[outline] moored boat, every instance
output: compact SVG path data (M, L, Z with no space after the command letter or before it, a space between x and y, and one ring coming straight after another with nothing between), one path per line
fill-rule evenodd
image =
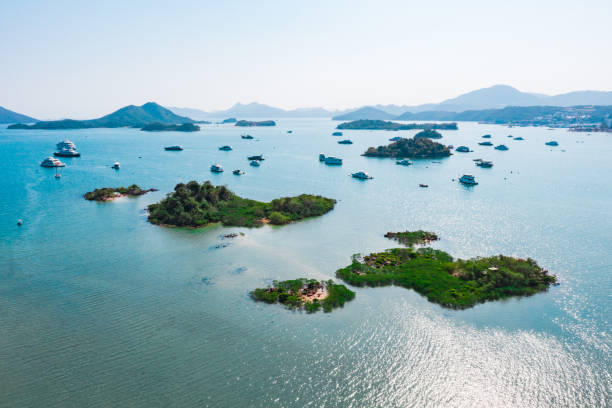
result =
M254 167L258 167L260 166L260 162L255 160L251 160L253 161L250 161L250 165Z
M120 163L118 162L116 162L110 167L116 170L119 170L120 168Z
M168 146L164 148L164 150L169 151L180 151L184 150L182 146L178 145L174 145L172 146Z
M344 140L338 141L339 144L353 144L353 142L351 140L348 139Z
M248 160L253 161L261 161L266 160L263 157L263 155L253 155L255 156L251 156L247 157Z
M486 134L481 137L483 138L491 138L491 135L490 134Z
M557 146L559 145L557 141L548 141L550 142L546 142L545 145L550 146Z
M247 134L245 135L241 135L241 138L244 139L253 139L253 136Z
M332 136L341 136L344 134L341 132L334 132L333 131Z
M327 158L326 156L324 163L328 165L342 165L342 159L337 157L332 156L328 156Z
M459 178L459 182L466 185L475 185L479 184L475 181L475 179L473 175L469 175L465 174Z
M486 141L478 143L479 145L484 146L493 146L493 143L489 141Z
M320 155L319 153L319 160L320 162L324 162L326 157L325 155L321 153Z
M235 171L234 169L232 173L235 175L241 175L245 174L245 172L241 170L237 169Z
M232 147L228 145L224 145L224 146L219 147L219 150L224 151L231 151L232 149Z
M497 150L505 151L510 149L506 146L502 144L497 146L494 148Z
M402 140L402 138L398 136L392 138L391 138L388 140L394 142Z
M374 178L367 173L363 171L359 171L355 173L353 173L350 175L354 178L365 180Z
M219 164L213 164L212 166L211 164L210 170L211 172L220 173L224 171L223 167Z
M469 147L465 146L458 146L455 150L455 151L460 152L466 153L471 151L470 150Z
M49 156L42 161L40 165L43 167L49 168L60 167L64 167L67 165L59 160L53 157Z
M402 160L397 160L396 163L397 165L408 166L414 164L408 159L404 159Z
M493 163L492 161L488 161L482 160L476 163L476 165L480 167L487 168L493 167Z

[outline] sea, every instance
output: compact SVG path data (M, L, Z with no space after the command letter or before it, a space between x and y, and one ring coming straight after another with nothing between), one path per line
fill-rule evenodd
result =
M540 127L509 127L460 121L458 130L444 130L439 142L473 149L438 160L414 160L413 166L397 166L394 160L360 156L368 147L388 144L391 137L411 137L416 131L346 130L341 138L331 135L338 123L326 118L279 119L275 127L248 128L211 124L194 133L167 132L149 133L130 128L65 130L0 130L0 407L611 407L612 401L612 133L577 133ZM533 259L558 278L560 284L534 296L485 303L466 310L451 310L430 302L418 293L401 287L353 288L357 298L332 312L310 314L252 301L249 291L277 280L298 278L335 279L335 270L350 264L352 254L366 254L397 246L383 236L386 232L418 229L435 232L441 239L432 245L462 259L501 254ZM200 229L165 228L147 222L147 206L164 198L176 184L192 180L226 186L240 196L265 201L309 192L338 200L335 209L326 215L283 226L228 228L216 225ZM124 198L105 203L85 201L83 194L96 188L134 185L159 190L137 198ZM40 164L63 138L74 141L82 157L65 159L60 178ZM342 166L328 166L318 161L319 153L343 158ZM468 187L457 182L461 174L473 174L479 185ZM508 151L478 145L485 133L495 145L506 144ZM246 156L264 155L261 167L250 167ZM494 161L492 169L474 166L476 158ZM363 170L374 178L363 181L349 176ZM223 165L225 173L210 173L211 164ZM183 145L181 152L164 151L164 146ZM233 151L218 151L221 145L232 145ZM353 145L337 144L340 139L352 139ZM560 143L555 148L544 144L553 139ZM247 172L241 176L232 175L234 168ZM223 236L231 233L244 233L232 239ZM254 140L241 139L248 132ZM110 167L120 161L119 171Z

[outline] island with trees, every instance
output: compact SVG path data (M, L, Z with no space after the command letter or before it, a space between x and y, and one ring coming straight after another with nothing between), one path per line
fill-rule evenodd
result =
M500 255L488 257L478 257L467 260L455 259L447 253L427 247L416 249L408 248L395 248L361 257L358 253L353 256L351 265L337 271L337 277L354 286L368 286L372 287L394 285L412 289L425 296L430 301L447 308L460 309L468 308L483 302L518 296L528 296L547 290L551 284L556 284L556 278L541 267L532 259L523 259Z
M431 129L425 129L418 133L413 137L416 138L425 138L436 139L440 139L444 136L435 130Z
M380 146L376 148L372 147L367 149L363 156L370 157L401 158L438 158L447 157L451 155L450 149L444 145L433 141L427 138L403 138L386 146Z
M454 130L458 129L457 123L454 122L450 123L417 123L405 124L381 120L371 120L363 119L361 120L356 120L342 123L337 126L337 129L360 130L384 130L395 131L404 130L427 129Z
M158 122L154 122L156 123L151 123L144 126L139 130L152 132L165 131L170 131L191 132L200 131L200 127L192 123L174 124L165 124Z
M395 240L403 245L411 247L417 245L425 245L438 240L439 238L437 234L431 232L420 230L415 231L393 232L387 232L384 236L387 238Z
M94 190L85 194L84 193L84 198L91 201L111 201L118 198L127 196L132 197L143 195L149 192L156 191L158 190L154 189L143 189L137 185L134 184L126 188L124 187L110 188L112 187L106 187Z
M261 126L263 127L276 126L276 122L272 120L258 121L238 120L240 121L235 122L235 126L242 127L256 127Z
M196 181L191 181L186 184L180 183L176 185L174 191L158 203L149 205L149 214L148 219L151 223L165 226L188 227L202 227L214 223L221 223L225 226L259 227L265 224L282 225L308 218L325 214L334 208L336 200L316 195L303 194L298 196L275 199L270 202L262 202L240 197L224 186L214 186L208 180L201 185Z
M323 281L319 281L312 279L299 278L299 279L280 281L273 281L272 285L265 288L257 288L250 292L250 296L255 300L272 304L279 303L293 310L303 310L308 313L312 313L322 309L325 312L330 312L335 308L342 307L346 302L355 299L355 293L347 288L345 285L333 283L333 280Z
M225 119L217 123L223 124L236 123L237 121L237 119L233 117Z

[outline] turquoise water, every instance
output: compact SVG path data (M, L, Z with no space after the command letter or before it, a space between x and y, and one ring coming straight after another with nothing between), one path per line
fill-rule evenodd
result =
M0 406L89 407L123 406L140 407L376 407L607 406L612 398L612 342L610 326L612 307L612 136L463 123L458 131L443 131L445 144L469 145L476 152L456 155L437 163L425 159L405 168L389 160L360 157L365 148L387 143L392 136L409 136L417 132L345 131L343 138L330 136L336 123L323 119L282 120L275 129L247 129L256 140L241 140L242 130L229 126L207 126L198 134L146 133L129 128L64 131L0 131L0 160L3 164L0 208ZM561 286L531 297L483 304L462 312L444 309L403 288L356 288L357 298L333 313L308 315L250 301L247 291L275 280L298 277L329 278L354 255L393 247L384 232L419 228L434 231L443 238L435 246L461 258L501 253L533 258L560 278ZM303 193L315 193L338 199L337 207L327 215L288 226L253 229L212 227L201 230L167 229L147 224L145 208L181 182L194 180L225 184L242 196L262 200ZM160 191L137 198L99 204L83 200L81 195L97 187L134 184ZM61 180L38 164L65 137L75 142L83 157L65 160ZM511 149L503 153L477 144L484 133L492 133L494 144L505 143ZM344 158L343 167L331 167L318 163L319 152ZM455 182L462 173L473 173L480 184L469 189ZM245 156L262 153L267 157L260 168L249 167ZM358 169L369 172L375 179L361 182L347 176ZM491 170L474 167L473 158L494 160ZM183 144L184 152L164 152L163 145ZM218 161L227 172L213 175L208 169ZM245 237L222 239L222 233L244 231ZM216 150L224 143L234 146L230 153ZM561 144L554 149L543 144L552 138ZM240 178L230 173L237 167L248 173ZM354 145L336 144L342 138L353 139ZM108 167L117 160L122 164L119 172ZM527 139L518 142L506 137L509 133Z

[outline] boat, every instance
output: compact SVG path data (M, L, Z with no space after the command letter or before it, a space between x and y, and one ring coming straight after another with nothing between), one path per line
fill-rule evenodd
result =
M53 157L49 156L42 161L40 165L43 167L49 168L64 167L67 165L59 160Z
M365 180L368 179L370 179L374 178L367 173L362 171L357 171L359 172L353 173L350 175L354 178Z
M524 140L524 138L519 136L520 137L514 137L514 140L520 141Z
M18 219L17 221L17 225L20 226L22 226L23 222L22 219Z
M466 152L464 153L470 152L470 149L466 146L460 146L455 149L458 152Z
M287 133L290 134L293 132L292 130L288 130Z
M545 145L550 146L557 146L559 145L557 141L548 141L550 142L546 142Z
M337 157L332 156L328 156L327 158L326 156L324 163L327 165L342 165L342 159Z
M491 135L490 134L486 134L481 137L483 138L491 138Z
M219 150L224 151L231 151L232 149L232 147L228 145L224 145L224 146L219 147Z
M424 188L428 188L428 185L426 184L419 184L419 187Z
M111 167L116 170L120 169L120 164L119 162L115 162Z
M55 147L59 150L65 149L69 149L76 150L76 148L75 144L71 141L67 139L63 140L65 141L58 142Z
M493 146L493 143L489 141L486 141L478 143L479 145L486 146Z
M263 157L263 155L253 155L255 156L251 156L247 157L248 160L253 161L261 161L266 160Z
M472 160L475 162L482 162L483 160L484 159L477 158Z
M232 173L235 175L241 175L245 174L245 172L241 170L237 169L235 171L234 169Z
M334 132L333 131L332 136L341 136L344 134L341 132Z
M164 148L164 150L169 151L180 151L184 150L182 146L178 145L172 145L174 146L169 146Z
M511 135L506 136L509 138L513 138L513 136Z
M494 148L497 150L505 151L510 149L506 146L502 144L497 146Z
M390 138L389 141L396 142L402 140L402 138L397 136L396 137Z
M480 167L487 168L489 168L493 167L493 162L491 161L486 161L482 160L476 163L476 165Z
M401 165L406 166L414 164L410 161L411 160L405 159L401 160L397 160L396 163L397 165Z
M325 155L321 153L320 155L319 153L319 160L320 162L324 162L326 157L325 156Z
M246 134L248 135L241 135L241 138L244 139L253 139L253 136Z
M354 143L350 140L347 139L345 140L338 141L339 144L352 144Z
M459 178L459 182L466 185L475 185L479 184L475 181L475 179L473 175L465 175L465 174Z
M260 165L259 161L253 160L251 162L250 160L250 165L254 167L259 167Z
M224 170L220 164L214 164L210 167L210 171L216 173L220 173L224 171Z

